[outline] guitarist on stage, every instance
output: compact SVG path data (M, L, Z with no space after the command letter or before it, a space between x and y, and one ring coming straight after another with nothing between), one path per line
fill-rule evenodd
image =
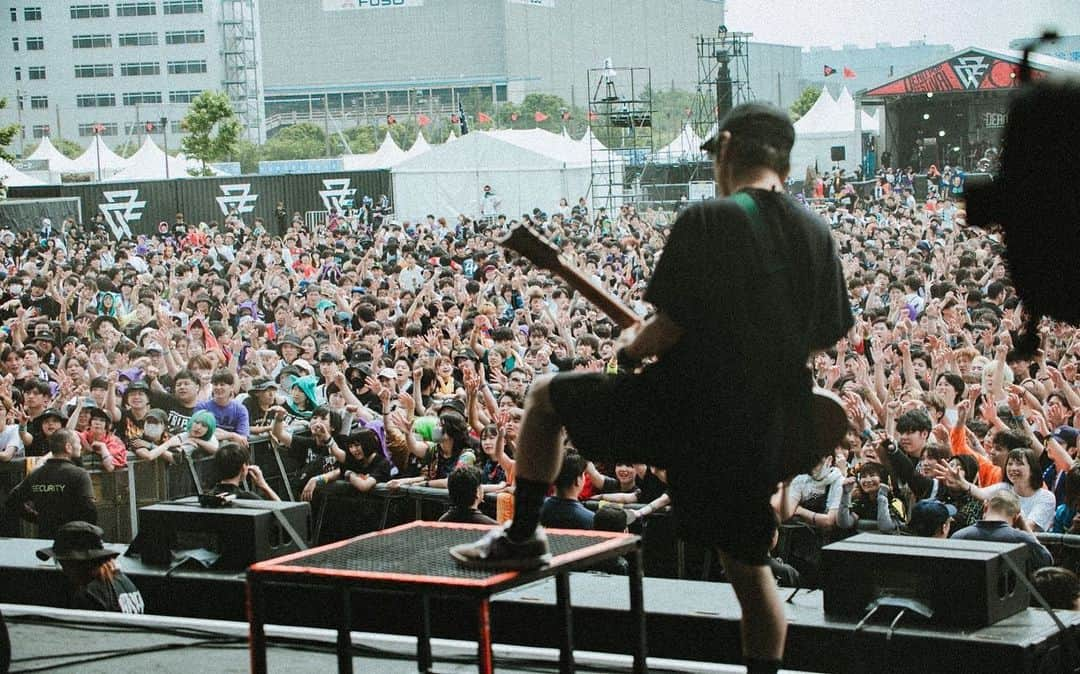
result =
M529 391L517 449L514 521L494 529L477 542L450 549L459 564L473 568L533 568L551 560L546 537L538 522L540 507L563 461L562 430L585 457L608 462L646 463L667 468L680 536L715 547L741 603L744 655L750 672L776 672L783 653L786 623L767 560L776 520L769 502L779 483L816 462L811 404L812 379L806 363L812 352L831 347L853 324L844 278L827 225L784 192L795 131L786 113L769 105L750 103L733 108L704 147L714 158L714 176L723 199L696 203L680 213L644 297L658 310L650 319L621 335L620 374L577 372L538 378Z

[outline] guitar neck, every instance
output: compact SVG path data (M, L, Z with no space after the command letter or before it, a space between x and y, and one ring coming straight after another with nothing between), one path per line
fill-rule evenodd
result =
M551 271L564 280L573 290L577 291L617 324L622 329L628 328L639 322L640 318L635 312L589 278L576 269L565 264L560 261L558 265L552 265Z

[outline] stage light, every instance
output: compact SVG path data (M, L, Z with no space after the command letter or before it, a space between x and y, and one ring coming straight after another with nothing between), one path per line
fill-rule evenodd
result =
M944 137L946 135L946 131L944 130L939 130L938 132L938 136L940 137Z
M929 113L924 113L922 116L923 120L928 120L930 117Z
M926 96L928 97L926 98L933 98L933 92L927 92Z

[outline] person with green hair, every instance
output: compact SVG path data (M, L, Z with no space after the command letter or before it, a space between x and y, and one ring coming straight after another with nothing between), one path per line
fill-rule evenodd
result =
M217 424L214 415L207 410L201 410L194 413L188 421L185 431L171 437L151 451L149 459L160 457L171 463L174 459L175 454L182 452L189 454L199 449L213 456L219 448L219 442L215 434Z

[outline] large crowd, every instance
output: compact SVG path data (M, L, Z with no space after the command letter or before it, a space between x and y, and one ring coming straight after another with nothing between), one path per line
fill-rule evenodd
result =
M220 222L190 223L180 214L159 233L116 242L101 222L34 223L23 232L1 231L0 398L6 413L0 461L43 456L48 479L82 484L83 466L112 472L134 461L176 462L214 455L216 491L265 498L281 497L249 460L251 443L269 441L289 467L295 495L320 507L327 497L413 484L450 490L451 519L490 521L480 508L485 493L513 489L515 440L529 383L538 374L572 370L617 371L617 325L556 278L496 245L511 225L527 220L588 276L645 318L650 309L641 298L677 213L624 205L611 212L564 200L525 214L396 220L388 208L335 211L313 228L297 217L274 228L231 214ZM1035 532L1080 533L1080 465L1076 464L1080 330L1044 322L1041 351L1029 359L1011 348L1025 313L1003 260L999 235L966 225L962 202L950 187L961 171L932 177L930 193L918 195L909 171L882 172L872 193L859 194L837 173L808 179L803 201L830 223L843 263L856 324L847 337L812 361L817 384L840 394L852 424L844 444L784 490L798 527L776 569L813 583L821 544L865 528L927 536L993 537L1029 543L1034 566L1069 565L1036 542ZM593 465L570 452L545 515L547 525L625 528L640 512L617 507L638 501L647 513L666 505L664 470L653 466ZM7 498L7 513L37 519L39 535L50 538L65 521L93 519L89 487L52 494L32 489L33 474ZM596 511L579 506L589 498L616 504Z

